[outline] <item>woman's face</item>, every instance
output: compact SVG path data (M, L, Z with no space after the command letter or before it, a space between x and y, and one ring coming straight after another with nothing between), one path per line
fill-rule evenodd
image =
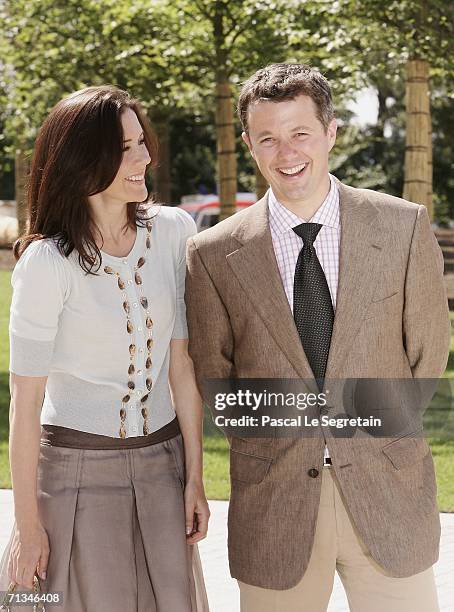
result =
M122 113L121 118L124 138L123 145L123 157L118 171L113 181L108 188L99 194L102 198L104 202L119 202L123 203L132 202L142 202L147 198L148 192L145 183L145 174L146 166L150 163L151 159L143 138L143 129L134 111L128 108Z

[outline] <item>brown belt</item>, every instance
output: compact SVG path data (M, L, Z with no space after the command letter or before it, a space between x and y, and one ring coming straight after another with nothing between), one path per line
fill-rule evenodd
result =
M177 417L172 421L161 428L145 436L130 437L124 439L89 433L64 427L45 424L41 425L41 443L53 446L78 449L95 450L114 450L123 449L140 448L160 443L175 437L181 433Z

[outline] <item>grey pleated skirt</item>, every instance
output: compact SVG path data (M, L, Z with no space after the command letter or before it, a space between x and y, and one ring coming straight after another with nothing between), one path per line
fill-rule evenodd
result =
M38 467L38 502L41 521L49 536L50 554L46 581L41 581L43 592L62 592L64 604L54 608L60 612L209 612L208 604L197 545L186 544L184 502L184 458L182 435L146 447L115 450L90 450L59 447L41 443ZM5 588L9 545L4 553L0 569L0 590Z

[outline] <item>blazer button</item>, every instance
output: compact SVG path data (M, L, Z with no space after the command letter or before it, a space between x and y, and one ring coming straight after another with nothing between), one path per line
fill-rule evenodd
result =
M313 468L312 468L308 471L308 475L312 478L316 478L319 474L319 471L317 469Z

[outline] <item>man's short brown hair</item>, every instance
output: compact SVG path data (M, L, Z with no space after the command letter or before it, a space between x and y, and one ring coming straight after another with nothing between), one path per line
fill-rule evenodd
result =
M305 95L311 98L315 104L317 117L326 131L330 122L335 116L329 82L320 72L305 64L276 63L259 70L243 83L238 102L238 114L244 131L248 133L248 110L251 104L260 100L276 102L293 100L300 95Z

